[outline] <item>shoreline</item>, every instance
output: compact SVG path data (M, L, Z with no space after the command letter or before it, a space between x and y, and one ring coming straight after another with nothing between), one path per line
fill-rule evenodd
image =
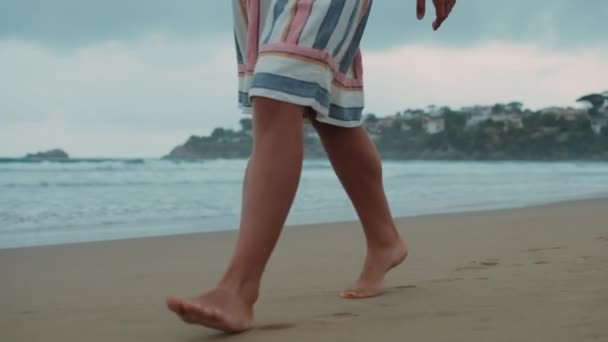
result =
M87 244L108 243L124 241L132 241L152 239L164 239L162 238L197 236L203 234L207 234L238 233L238 227L222 228L217 227L212 229L200 231L200 230L185 229L185 231L173 233L159 233L139 234L132 236L110 238L88 239L90 240L78 239L72 241L52 243L35 244L11 247L0 247L0 252L13 250L68 246ZM572 204L582 202L608 200L608 194L598 194L594 196L584 196L579 198L569 199L557 199L553 201L513 206L503 206L499 205L495 208L462 210L458 209L427 213L423 213L410 215L400 215L394 216L395 221L431 217L439 217L447 215L472 215L488 213L495 213L514 210L540 208L562 204ZM305 229L321 225L348 224L359 225L358 220L346 219L339 219L337 220L312 221L304 222L300 221L292 224L288 222L285 226L283 230L300 229ZM131 226L134 224L119 224L117 226ZM85 234L88 232L80 232Z
M168 158L164 157L71 157L67 159L42 159L19 157L0 157L0 163L40 163L44 162L51 163L90 163L113 162L121 162L135 164L145 163L147 161L157 161L179 163L198 163L218 161L249 160L249 156L235 157L209 158L187 158L183 159L177 158ZM535 158L523 158L519 159L515 158L408 158L404 158L385 156L380 159L384 162L458 162L501 163L601 163L608 163L608 157L600 158ZM304 158L305 161L328 161L327 157L314 156Z

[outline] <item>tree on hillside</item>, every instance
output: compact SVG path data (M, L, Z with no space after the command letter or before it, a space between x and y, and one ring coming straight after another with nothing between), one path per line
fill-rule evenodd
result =
M241 130L244 132L248 132L252 130L252 122L251 118L244 118L239 121L239 122L241 126Z
M589 112L588 112L591 117L597 117L601 115L601 110L606 102L608 102L608 98L602 94L597 93L593 93L581 97L576 101L579 102L586 103L590 105Z
M221 139L226 136L228 132L224 128L218 127L219 128L215 128L212 133L211 136L212 139L217 140Z
M521 113L523 110L523 103L518 101L515 101L508 104L507 103L507 108L510 112Z
M506 108L507 107L503 104L497 103L492 108L492 114L497 114L504 113Z
M367 124L374 124L378 122L378 119L375 114L370 113L366 115L364 121Z

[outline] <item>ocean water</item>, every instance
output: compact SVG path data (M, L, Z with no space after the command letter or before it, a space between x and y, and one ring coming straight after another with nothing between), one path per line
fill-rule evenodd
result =
M246 160L213 160L198 162L151 160L89 160L65 162L25 162L13 160L0 160L0 248L5 248L186 233L237 229L239 219L241 187ZM450 162L384 161L385 186L394 216L402 216L519 207L567 200L607 196L608 192L608 163L580 162L539 163L531 162ZM288 220L289 224L317 223L357 219L356 215L327 160L307 160L294 206Z

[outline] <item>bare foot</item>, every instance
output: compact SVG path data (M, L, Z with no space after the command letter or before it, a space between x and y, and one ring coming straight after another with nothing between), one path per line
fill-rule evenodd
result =
M166 303L168 308L176 314L185 322L191 324L196 324L230 333L238 333L251 329L253 320L253 304L245 300L235 291L217 288L198 297L189 299L183 299L172 297L168 298Z
M408 253L406 245L401 239L394 247L375 250L369 249L362 272L355 284L352 288L345 290L341 293L341 297L349 299L356 299L367 298L381 295L384 291L383 286L384 277L389 271L403 262L406 258Z

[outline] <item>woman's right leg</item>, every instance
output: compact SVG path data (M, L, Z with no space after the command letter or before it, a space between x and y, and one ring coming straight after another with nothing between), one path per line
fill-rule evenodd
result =
M265 267L277 241L295 196L301 174L303 154L302 119L304 107L265 98L255 98L254 103L253 130L254 138L253 151L244 176L243 201L239 236L232 259L223 277L216 288L197 297L188 299L168 298L167 306L186 322L203 325L229 332L240 332L250 328L253 320L253 306L257 299L261 280Z

